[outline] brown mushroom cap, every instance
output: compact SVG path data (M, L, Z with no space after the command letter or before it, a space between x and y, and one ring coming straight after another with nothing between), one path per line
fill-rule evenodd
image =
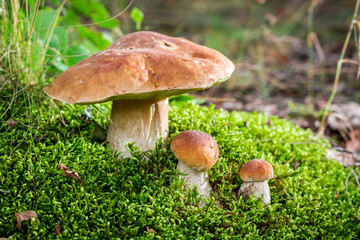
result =
M44 90L50 97L68 103L86 104L122 99L158 99L193 91L201 90L222 82L228 79L235 68L233 63L218 51L202 46L181 38L171 37L154 32L144 31L129 34L119 39L106 49L81 61L64 72L48 86Z
M264 160L258 159L253 159L255 160L251 160L243 165L240 170L239 173L241 179L246 182L252 182L250 181L258 182L267 180L273 178L274 173L273 168L270 163Z
M203 171L207 170L213 167L217 160L219 156L219 151L218 146L216 142L212 136L206 133L195 130L190 131L184 131L179 134L172 140L170 148L173 153L178 160L183 162L188 166Z

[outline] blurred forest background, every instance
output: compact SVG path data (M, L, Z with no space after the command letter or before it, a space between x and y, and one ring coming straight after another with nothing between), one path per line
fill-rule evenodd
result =
M215 49L223 53L235 62L237 68L230 80L206 91L193 93L206 98L207 103L213 103L228 110L259 111L289 119L302 127L318 131L323 113L332 91L338 62L341 54L345 49L344 61L342 65L337 94L331 107L330 116L326 122L325 134L333 138L335 142L351 151L360 149L360 83L358 76L359 49L358 44L358 23L356 23L348 45L343 48L355 10L356 1L316 0L305 1L299 0L282 1L278 0L229 0L225 1L207 0L182 1L168 0L157 0L151 1L135 0L130 8L136 7L144 13L142 29L156 31L173 36L180 36ZM131 11L126 11L119 17L122 33L128 33L136 30L136 26L130 17ZM129 1L108 1L104 4L111 11L111 15L116 15L127 5Z
M103 37L103 43L94 37L80 32L81 41L83 50L89 45L88 40L92 41L101 50L111 41L124 34L136 31L136 25L130 16L132 8L138 8L144 15L141 26L141 30L151 30L174 36L179 36L218 50L223 53L235 62L237 67L233 77L223 84L201 94L210 98L215 97L222 97L231 98L226 100L239 100L235 103L217 103L228 109L241 109L252 110L256 107L270 114L278 114L277 107L287 108L289 100L309 105L321 109L329 97L334 79L336 68L355 7L355 1L316 0L308 1L295 0L287 1L245 0L241 1L235 0L222 1L210 0L179 1L171 0L155 0L151 1L135 0L128 10L124 12L114 20L101 24L76 28L86 28L96 33L101 33ZM74 13L81 17L80 23L89 23L102 21L123 11L130 1L121 0L113 1L101 1L110 14L99 14L95 3L93 9L89 8L87 1L70 1L65 8L74 8ZM360 102L360 83L356 78L358 68L357 64L348 63L343 65L341 79L336 101L347 102L351 100ZM345 58L357 61L356 39L354 35L347 48ZM71 65L78 61L83 56L66 58ZM75 54L84 54L88 53L74 47L70 53ZM79 19L63 21L67 25L77 24ZM269 101L278 105L269 105ZM89 50L96 50L90 47ZM98 2L93 0L89 2Z
M143 28L156 31L175 36L181 36L222 52L236 63L236 71L231 79L216 88L212 88L204 93L208 97L219 97L236 98L237 103L232 104L228 102L221 107L251 110L257 107L262 111L272 114L277 114L277 107L287 107L289 100L300 103L322 105L329 98L339 58L355 7L355 1L336 1L332 0L324 1L319 0L309 1L294 0L288 1L245 0L241 1L234 0L224 1L204 1L200 0L190 1L158 0L154 1L135 1L134 5L144 12ZM346 102L351 100L360 101L360 96L359 90L360 82L356 80L357 64L343 64L341 80L337 100ZM124 32L130 32L135 30L126 13L120 17ZM346 52L346 58L358 60L354 37ZM118 12L125 3L119 5L112 1L109 6L112 11L119 7L114 13ZM273 106L262 102L277 102L281 106ZM262 103L267 108L262 108Z
M185 38L217 50L229 57L236 65L236 70L232 77L224 83L205 91L193 93L207 101L203 104L213 103L227 110L258 111L290 119L302 127L318 131L322 117L333 88L338 62L343 51L344 57L336 96L330 110L331 114L326 123L325 134L334 136L344 147L348 141L357 142L350 150L360 150L360 82L358 78L359 73L358 22L354 21L354 27L347 45L343 47L351 24L358 1L316 0L290 0L286 1L274 0L229 0L225 1L209 0L154 0L150 1L140 0L78 0L70 1L52 0L6 1L2 0L2 9L9 9L7 19L2 11L3 22L12 21L12 28L3 23L1 31L3 47L2 52L6 52L13 45L26 50L6 61L2 61L1 69L7 69L21 60L28 59L22 55L30 55L29 62L23 64L29 68L18 66L17 77L30 85L40 82L39 89L59 74L82 59L106 48L111 42L128 33L139 30L149 30ZM22 18L28 19L27 24L15 21ZM16 9L23 9L20 14L13 14ZM32 44L28 44L30 35Z

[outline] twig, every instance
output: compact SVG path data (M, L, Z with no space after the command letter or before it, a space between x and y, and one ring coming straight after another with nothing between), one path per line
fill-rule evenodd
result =
M291 159L287 161L284 165L286 165L292 161L292 160L296 158L294 157L291 158Z
M298 227L301 229L309 232L313 234L317 235L317 233L313 231L306 229L302 227Z
M354 177L358 186L359 187L360 187L360 183L358 177L352 169L350 169L350 170Z
M285 193L289 198L292 203L293 201L291 197L288 193L285 187L283 189Z
M282 181L281 180L280 178L279 180L281 183L283 187L283 189L286 195L289 197L290 201L294 203L291 197L287 191Z
M359 181L357 178L357 177L353 170L351 170L346 179L345 187L346 193L348 197L350 204L352 207L354 211L354 214L356 214L358 219L360 219L360 217L358 213L359 213L360 207L357 211L355 208L353 204L352 203L351 199L349 195L348 188L349 179L351 174L353 174L355 178L358 185L359 186L360 186Z
M59 26L55 26L58 28L62 28L77 27L88 26L100 24L107 22L111 20L115 19L121 15L131 6L134 1L135 0L131 0L129 4L126 7L126 8L119 13L114 16L103 21L86 24L76 25Z

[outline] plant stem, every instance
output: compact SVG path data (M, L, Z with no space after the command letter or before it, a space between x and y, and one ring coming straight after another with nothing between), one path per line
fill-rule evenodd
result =
M358 13L360 2L360 0L357 0L352 20L345 40L340 57L340 58L337 63L337 69L334 82L332 91L326 106L324 112L318 132L318 135L323 135L325 128L325 122L330 111L330 108L337 91L340 76L341 72L342 65L344 61L344 58L347 47L349 43L350 39L356 20Z
M308 60L307 83L308 93L308 97L310 97L310 104L312 108L313 106L314 92L313 93L314 77L314 67L313 48L313 44L312 35L314 31L313 26L313 22L314 18L313 17L314 9L316 5L316 0L313 0L308 10L307 21L307 26L308 30L307 39Z

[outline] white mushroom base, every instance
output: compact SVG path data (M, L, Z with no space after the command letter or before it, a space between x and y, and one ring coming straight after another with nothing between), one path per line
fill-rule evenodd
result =
M177 170L178 170L188 175L183 176L185 175L180 176L187 185L188 187L195 186L197 187L197 190L202 197L206 199L210 198L210 193L211 195L212 190L208 177L208 175L206 171L200 171L195 169L188 166L184 163L180 161L179 162L177 166ZM199 203L203 206L204 206L203 202Z
M121 158L130 157L131 155L129 151L124 146L129 142L135 142L141 150L146 151L154 148L161 136L165 144L168 138L168 99L167 99L133 100L119 100L113 101L111 116L108 132L107 139L114 151L117 150L122 153L118 156Z
M262 203L265 205L269 204L271 201L270 190L267 181L262 181L264 182L243 182L243 183L240 188L238 194L238 196L245 196L245 201L251 196L253 195L254 198L258 198L262 197Z

